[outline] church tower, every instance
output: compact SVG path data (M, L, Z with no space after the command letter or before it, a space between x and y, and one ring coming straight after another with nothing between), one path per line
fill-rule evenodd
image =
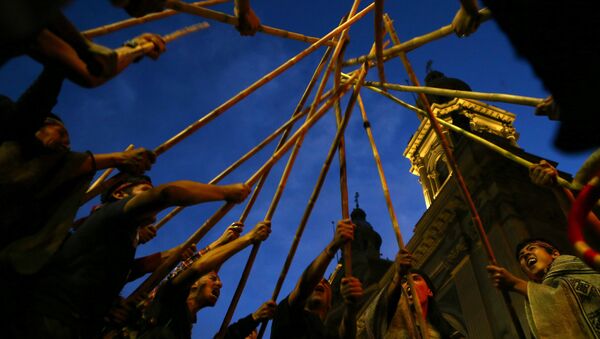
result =
M517 338L516 333L500 293L492 285L485 267L488 262L469 212L453 179L440 144L427 119L423 120L403 153L411 162L410 172L418 177L423 189L425 203L428 208L414 228L414 234L407 246L416 259L416 265L430 275L437 288L436 298L447 318L457 329L462 328L470 338ZM522 240L531 237L543 237L555 243L567 254L570 250L566 235L566 219L561 210L557 199L550 189L536 186L530 181L527 169L504 158L480 144L453 132L446 130L455 157L468 186L500 265L524 279L514 255L515 246ZM515 114L477 100L429 96L433 111L436 116L482 137L534 163L540 162L541 158L526 152L517 145L519 135L513 126ZM426 82L428 86L452 89L471 90L462 80L445 77L441 72L429 72ZM522 326L529 335L522 297L511 293L514 306L520 318Z
M517 146L518 134L513 126L515 115L499 108L475 100L443 97L439 96L427 95L434 113L438 118L454 124L468 131L491 136L495 139L511 146ZM422 187L427 208L439 193L450 176L450 170L443 153L442 147L434 132L428 119L424 119L413 136L404 152L404 156L410 160L411 164L410 172L418 176ZM461 90L471 90L467 84L458 79L445 77L442 72L431 71L426 78L426 85L432 87ZM451 142L455 141L446 131L446 135Z

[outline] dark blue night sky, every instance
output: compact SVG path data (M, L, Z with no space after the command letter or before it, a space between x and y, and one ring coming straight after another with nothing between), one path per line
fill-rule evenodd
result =
M73 150L90 150L97 153L120 151L130 144L154 148L305 48L308 44L257 33L256 37L241 37L232 26L209 21L212 27L172 42L158 61L144 60L131 66L115 79L97 89L85 89L66 82L55 111L63 118L70 131ZM321 48L199 131L161 156L150 173L155 183L184 179L207 182L287 120L292 112L325 49ZM447 37L408 54L419 78L424 79L426 62L433 59L433 68L465 81L476 91L516 94L541 98L548 95L527 64L516 56L512 48L493 22L487 22L470 38ZM309 132L272 223L274 232L262 247L234 319L247 315L269 298L335 131L334 114L329 114ZM417 178L409 173L410 164L402 155L410 137L419 124L415 114L365 89L363 97L381 155L405 241L409 239L414 225L426 208ZM383 238L383 257L394 258L397 247L372 156L359 113L356 109L346 133L350 196L360 191L360 205L368 214L367 218ZM351 1L253 1L253 8L264 24L314 36L321 36L332 30L351 6ZM332 168L305 233L280 298L290 291L304 268L322 250L333 234L332 222L341 216L337 168ZM527 151L559 162L559 169L574 174L588 154L568 155L558 153L551 145L556 124L543 117L536 117L532 107L492 103L517 115L516 127L521 136L518 144ZM458 1L423 0L416 2L386 1L385 6L402 41L421 35L450 23L458 6ZM217 307L200 311L194 331L194 338L211 338L218 329L248 254L248 249L228 261L220 271L224 286ZM140 255L167 249L183 241L219 207L221 203L211 203L187 209L163 228L155 240L139 248ZM74 1L65 14L82 30L128 18L125 12L111 6L109 1ZM15 98L29 85L41 70L41 66L27 57L12 60L0 70L0 92ZM165 34L204 19L183 14L97 38L98 42L114 48L143 31ZM372 12L352 27L346 57L367 54L373 41L373 16ZM274 168L245 225L248 229L264 217L287 157ZM225 179L223 183L243 182L272 154L273 144ZM228 224L236 220L244 207L242 203L218 224L197 247L202 248L216 238ZM404 84L408 77L398 59L385 64L387 81ZM231 14L233 3L213 7ZM411 94L396 93L400 98L413 103ZM90 204L80 209L80 216L89 213ZM377 81L377 72L372 70L367 79ZM135 287L135 283L126 287L126 294Z

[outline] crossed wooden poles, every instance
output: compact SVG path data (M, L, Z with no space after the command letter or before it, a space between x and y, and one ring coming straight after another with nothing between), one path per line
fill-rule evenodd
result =
M296 233L294 240L273 294L273 300L277 298L309 217L315 204L335 153L339 154L342 218L349 218L346 176L344 132L355 104L358 103L375 160L391 221L400 249L405 247L378 152L365 108L359 93L362 86L381 94L428 119L442 145L445 155L467 205L491 264L497 263L477 210L448 143L442 131L441 126L451 129L481 143L492 150L524 166L532 166L529 162L480 137L435 117L428 104L425 94L433 94L484 100L499 101L534 106L541 103L541 99L502 94L470 92L421 87L407 58L406 52L452 33L451 26L445 26L435 31L402 43L398 39L391 21L383 12L383 0L377 0L357 13L359 0L355 0L349 13L336 28L321 38L314 38L262 25L260 32L308 42L310 46L216 108L156 148L155 152L160 155L219 116L227 110L322 46L329 46L315 72L290 119L265 139L213 179L210 183L216 183L280 135L280 139L273 154L245 183L256 187L239 220L245 221L272 167L287 151L292 150L264 220L271 220L287 182L290 172L307 132L331 107L335 107L338 129L330 147L327 157ZM203 1L191 4L175 0L166 0L169 10L142 18L128 20L84 32L89 38L134 25L166 17L180 12L184 12L235 25L238 19L226 14L210 10L203 7L223 2L223 0ZM178 252L171 256L136 289L129 298L134 299L156 286L177 263L178 254L191 245L196 243L220 220L232 209L233 203L226 203L209 218L178 248ZM343 62L343 52L349 27L375 9L375 43L369 54ZM396 55L400 57L414 86L390 84L386 82L383 63ZM256 244L253 248L218 336L222 336L233 315L260 246ZM423 111L389 94L387 90L408 91L418 93L427 110ZM508 295L504 292L503 297L520 338L524 338L524 334ZM416 320L422 338L427 338L427 329L418 301L415 305ZM380 82L364 81L372 60L375 60ZM107 186L102 182L110 173L105 172L90 188L90 198ZM348 244L343 250L345 271L347 275L351 274L350 248ZM157 228L161 227L183 209L179 206L156 224ZM339 99L351 89L352 93L343 116ZM325 70L313 100L308 107L304 107L319 77ZM360 69L348 75L341 73L341 67L362 64ZM200 27L187 28L165 37L169 41ZM383 38L387 31L394 45L384 50ZM325 92L325 86L332 72L334 77L334 89ZM293 125L304 116L306 121L292 134ZM484 18L489 18L489 12L485 9L480 12ZM265 332L262 325L259 337ZM142 52L147 46L139 46ZM560 181L564 187L570 184ZM329 64L325 67L325 63L329 58ZM117 175L111 180L119 180Z

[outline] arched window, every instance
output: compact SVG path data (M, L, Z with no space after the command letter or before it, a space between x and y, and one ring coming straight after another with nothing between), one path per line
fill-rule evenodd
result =
M450 173L447 165L443 158L443 157L440 156L436 161L435 170L437 174L437 183L440 190L442 186L448 178Z

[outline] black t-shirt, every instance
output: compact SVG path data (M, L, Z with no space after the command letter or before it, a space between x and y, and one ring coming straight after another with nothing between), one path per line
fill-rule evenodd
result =
M48 265L40 274L34 294L34 307L37 312L59 319L67 323L85 323L93 325L101 321L125 283L135 254L137 242L137 231L140 221L124 212L124 206L132 198L126 198L119 201L108 204L90 215L80 227L67 239Z
M191 338L191 333L192 327L196 320L195 315L190 314L186 301L189 294L189 288L173 285L172 280L166 280L159 288L154 299L145 313L145 317L148 324L147 327L140 332L139 339L186 339Z
M271 330L271 339L331 339L338 337L334 334L328 332L319 316L305 310L303 306L291 306L288 301L289 295L279 303L277 307Z
M35 136L35 132L41 127L55 104L63 79L61 72L51 68L46 68L32 86L15 102L6 97L0 96L0 266L6 265L23 274L31 274L37 271L57 249L64 239L79 207L80 201L92 178L93 173L80 173L81 166L89 154L46 149Z
M249 315L228 326L228 327L224 336L225 339L245 339L249 335L250 335L253 330L257 328L259 322L253 319L252 314Z

